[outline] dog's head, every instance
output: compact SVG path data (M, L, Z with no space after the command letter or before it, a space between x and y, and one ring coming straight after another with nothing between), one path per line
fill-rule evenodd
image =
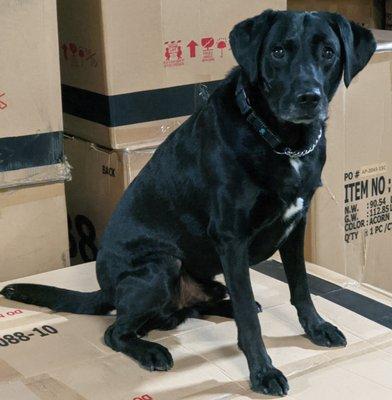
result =
M348 86L357 73L363 69L376 49L376 44L371 32L355 23L350 22L338 14L319 12L298 13L267 10L258 16L244 21L235 26L230 35L230 43L235 58L246 74L250 83L263 94L271 110L279 120L295 123L310 123L315 120L326 120L328 111L328 104L335 92L343 74L345 86Z

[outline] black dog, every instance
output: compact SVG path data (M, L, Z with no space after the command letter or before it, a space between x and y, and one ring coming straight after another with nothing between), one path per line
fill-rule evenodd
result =
M314 192L320 184L321 171L325 161L326 145L324 134L328 105L343 75L346 86L367 63L375 50L375 40L370 32L336 14L279 12L269 10L234 27L230 35L231 49L240 66L235 68L211 96L207 103L170 136L158 149L151 160L127 189L107 227L97 259L97 275L101 290L93 293L82 293L40 285L20 284L9 285L1 291L5 297L62 311L91 314L104 314L113 309L117 310L116 322L104 333L107 345L132 357L145 368L152 370L166 370L172 367L173 361L169 351L161 345L139 338L152 329L172 329L187 318L207 314L234 316L238 329L238 344L247 358L252 389L259 392L282 395L288 392L288 383L283 374L273 366L263 342L249 275L249 267L280 251L290 288L292 304L296 307L300 322L311 341L321 346L345 346L346 339L339 329L322 319L314 308L309 292L303 254L304 231L308 206ZM226 299L227 288L213 280L220 272L224 273L230 299Z

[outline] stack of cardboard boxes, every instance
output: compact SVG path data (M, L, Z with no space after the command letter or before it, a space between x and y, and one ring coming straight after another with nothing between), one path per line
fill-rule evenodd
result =
M245 7L242 0L191 0L133 1L59 0L59 20L60 52L65 130L70 136L65 141L65 151L73 170L73 179L66 187L71 236L71 259L73 264L94 259L102 232L121 194L151 156L158 145L191 114L235 64L228 40L229 32L236 22L255 15L268 8L286 9L286 0L248 0Z
M164 0L155 2L123 1L59 0L60 48L65 129L71 135L65 141L66 152L73 169L73 182L66 184L71 238L71 253L73 264L94 259L99 245L99 238L121 194L152 155L156 146L186 118L235 64L228 41L228 34L234 24L267 8L282 9L324 9L340 12L368 27L380 27L375 17L379 2L360 0L344 2L323 1L319 3L308 1L246 1L246 8L240 0L195 1L187 0ZM348 91L341 86L331 106L328 128L328 159L323 177L325 186L316 193L309 219L306 252L309 260L384 290L392 291L390 270L391 214L391 108L391 48L392 38L387 31L374 31L379 43L379 51L369 65L352 83Z
M62 124L56 5L52 0L33 0L26 2L2 1L0 16L1 35L0 46L1 62L0 85L0 262L0 281L47 271L69 265L67 226L64 187L64 180L69 176L69 171L63 159L62 136Z

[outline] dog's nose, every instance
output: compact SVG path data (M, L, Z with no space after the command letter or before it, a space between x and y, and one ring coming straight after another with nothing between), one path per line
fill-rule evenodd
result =
M321 97L321 93L319 89L315 88L316 89L309 90L305 92L298 95L297 96L297 100L300 105L313 106L317 106L317 105L320 101Z

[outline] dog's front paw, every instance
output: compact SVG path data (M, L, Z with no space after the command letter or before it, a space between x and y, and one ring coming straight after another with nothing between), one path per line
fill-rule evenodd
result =
M288 382L286 378L282 372L272 366L261 369L253 375L251 375L251 389L256 392L265 394L282 396L287 395L289 388Z
M344 335L337 327L326 321L322 321L321 323L309 325L305 327L305 331L307 335L313 343L320 346L332 347L347 346L347 341Z
M139 363L141 367L150 371L167 371L173 367L173 359L168 349L161 345L157 343L149 343L149 347L145 348L140 353L136 352L132 355Z

